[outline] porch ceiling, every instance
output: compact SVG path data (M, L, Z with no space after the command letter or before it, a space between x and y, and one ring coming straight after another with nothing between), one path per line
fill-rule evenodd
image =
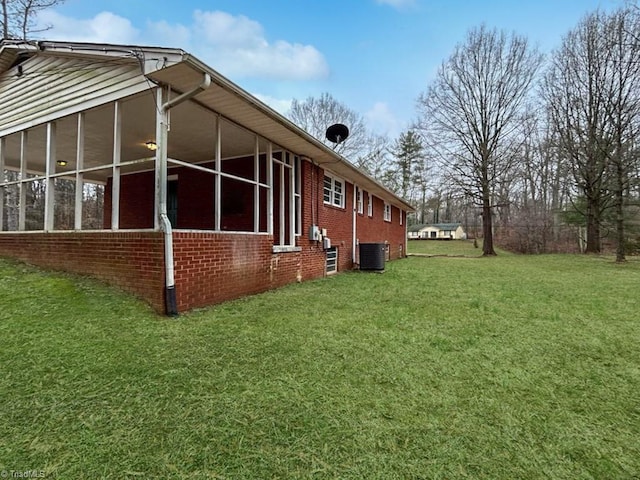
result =
M182 92L191 90L202 82L204 73L208 73L212 79L211 86L194 97L195 101L266 138L286 149L299 155L308 157L321 166L337 175L357 184L364 189L404 210L413 211L413 207L402 199L394 195L373 179L309 134L207 66L195 58L187 55L185 61L150 73L147 76L155 81L171 85L176 90Z
M215 158L215 114L193 102L185 102L171 110L171 129L169 139L169 157L191 163L205 162ZM121 162L149 159L143 162L123 168L123 173L153 169L153 158L155 154L146 147L146 142L155 140L155 98L153 92L146 92L121 102ZM85 112L84 141L84 169L105 166L104 169L86 173L85 180L103 183L113 174L110 165L113 158L114 120L114 105L111 104ZM73 115L56 121L56 160L66 160L67 166L56 166L56 173L75 170L77 163L77 116ZM221 153L223 158L230 158L253 155L255 142L252 134L228 122L223 122L221 126ZM45 165L47 142L46 125L29 129L26 154L28 173L35 176L43 175L46 169ZM21 133L6 136L6 166L13 170L20 170ZM261 150L266 152L266 143L262 141Z

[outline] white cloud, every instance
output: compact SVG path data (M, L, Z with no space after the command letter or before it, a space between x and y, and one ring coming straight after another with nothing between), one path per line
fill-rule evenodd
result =
M82 42L109 43L117 43L126 44L138 42L139 33L129 20L109 12L102 12L90 19L76 19L64 16L52 10L45 10L39 14L39 26L54 25L52 29L45 31L41 35L49 40L62 40Z
M202 41L194 52L216 68L228 75L235 76L267 77L281 79L305 80L326 77L329 71L328 66L323 56L315 47L281 40L271 43L265 37L262 25L242 15L234 16L224 12L205 12L197 10L194 14L193 34Z
M253 93L252 95L278 112L284 115L289 111L291 107L292 99L280 99L267 95L257 93Z
M196 10L193 15L194 19L194 31L197 36L202 39L208 44L220 46L227 48L243 48L258 49L268 47L268 43L264 39L264 34L262 26L257 22L250 19L243 15L234 16L225 12L219 11L215 11L211 12L207 11Z
M170 24L163 20L158 22L148 22L146 26L145 42L151 45L161 45L165 47L188 49L192 36L189 28L180 24Z
M364 114L365 119L369 128L377 133L387 134L393 137L397 136L402 130L402 124L391 110L387 103L383 102L376 102L371 109Z
M142 31L137 30L129 20L109 12L102 12L89 19L77 19L61 15L52 10L43 12L40 19L42 25L51 24L55 27L43 34L47 39L107 43L136 43L181 48L192 53L221 73L234 78L243 77L252 77L288 80L306 80L324 78L329 75L329 68L323 55L314 46L288 42L284 40L268 41L261 24L243 15L236 16L220 11L194 11L192 25L184 25L164 20L147 23Z

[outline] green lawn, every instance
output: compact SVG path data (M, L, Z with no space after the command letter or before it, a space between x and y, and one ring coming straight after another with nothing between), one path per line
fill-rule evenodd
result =
M398 479L629 479L640 478L640 333L638 301L640 262L636 259L623 266L603 257L501 255L495 258L416 257L389 263L384 274L352 272L301 284L171 319L155 316L142 303L95 283L0 260L0 470L43 470L47 478Z
M482 240L477 240L477 247L474 247L474 240L411 240L408 242L407 251L410 254L426 255L469 256L476 257L482 255Z

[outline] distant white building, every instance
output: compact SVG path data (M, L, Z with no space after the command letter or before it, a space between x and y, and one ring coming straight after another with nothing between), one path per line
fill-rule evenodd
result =
M467 239L467 235L460 223L440 223L436 224L419 224L408 227L408 238L412 239L455 240Z

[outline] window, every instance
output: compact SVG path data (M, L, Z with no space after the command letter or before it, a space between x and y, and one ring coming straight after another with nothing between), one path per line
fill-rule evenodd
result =
M337 247L331 247L326 252L326 275L330 274L335 273L339 270L337 270L338 252Z
M274 245L278 251L286 251L287 248L296 247L296 236L301 235L301 165L300 158L287 151L272 152L273 204L273 223Z
M373 198L371 194L369 192L368 197L368 206L367 204L368 212L368 216L371 217L373 216Z
M357 213L359 214L363 214L363 191L359 188L357 188Z
M384 211L383 215L384 221L390 222L392 218L391 215L391 205L385 202L384 205Z
M327 204L342 208L344 208L344 187L345 185L343 181L339 179L329 175L324 175L324 203Z
M294 158L294 175L295 181L294 192L295 214L295 235L300 236L302 232L302 209L301 186L302 182L301 171L301 161L300 157L296 156Z

